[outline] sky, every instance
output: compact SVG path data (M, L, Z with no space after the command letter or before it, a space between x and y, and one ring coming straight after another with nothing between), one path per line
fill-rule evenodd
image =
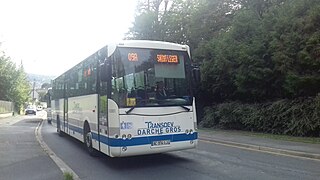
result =
M25 70L28 73L43 75L58 76L72 67L110 42L115 42L123 39L134 21L134 16L136 8L136 0L0 0L0 41L2 44L0 48L8 56L18 65L22 62Z

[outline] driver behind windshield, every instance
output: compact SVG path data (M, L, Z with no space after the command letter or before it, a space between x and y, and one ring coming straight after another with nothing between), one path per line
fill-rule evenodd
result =
M157 81L156 88L156 99L157 99L161 100L166 99L167 95L167 94L166 90L164 86L164 82L163 81L159 81L158 83Z

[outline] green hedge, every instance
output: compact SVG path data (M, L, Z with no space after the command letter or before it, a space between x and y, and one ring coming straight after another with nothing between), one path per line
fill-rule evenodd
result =
M281 134L297 136L305 136L320 137L320 94L317 97L299 98L292 100L288 100L286 99L268 103L252 104L245 104L238 102L231 102L214 105L214 106L205 108L204 117L200 124L200 126L208 128L213 128L211 127L226 129L231 129L244 130L276 134Z

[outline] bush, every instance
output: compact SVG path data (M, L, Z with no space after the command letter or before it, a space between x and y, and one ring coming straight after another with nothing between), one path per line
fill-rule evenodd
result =
M320 95L314 97L299 98L292 100L285 99L269 103L251 104L245 104L237 102L231 102L214 105L214 106L205 108L205 114L200 126L208 128L213 128L211 127L226 129L248 130L252 131L276 134L281 134L297 136L305 136L320 137Z
M64 176L64 180L73 180L73 174L69 172L66 172L62 175Z

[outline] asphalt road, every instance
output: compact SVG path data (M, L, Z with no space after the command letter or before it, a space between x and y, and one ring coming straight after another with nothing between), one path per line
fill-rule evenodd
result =
M44 140L51 149L67 164L78 174L81 179L115 179L119 180L124 179L136 180L147 179L157 180L162 179L170 180L187 179L209 180L216 179L289 179L319 179L320 175L320 161L304 159L271 154L214 144L209 142L200 141L197 149L182 151L153 155L124 158L112 158L102 155L95 157L91 157L85 150L83 145L78 141L66 136L62 137L58 136L55 128L45 122L42 128L42 135Z
M23 116L16 118L10 119L10 122L0 118L0 180L42 180L46 179L49 180L63 179L62 173L56 165L47 155L42 149L36 139L35 134L35 128L41 120L35 116L31 115L29 116Z

